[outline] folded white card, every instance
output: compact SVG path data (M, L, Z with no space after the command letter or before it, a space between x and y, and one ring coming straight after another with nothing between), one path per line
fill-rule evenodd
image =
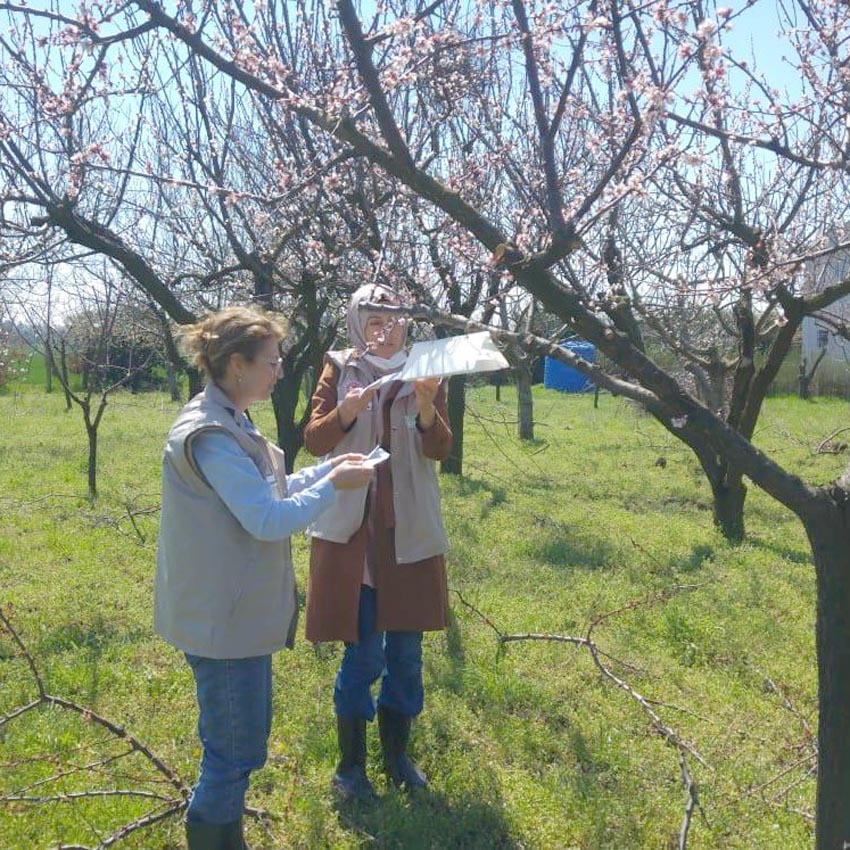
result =
M364 458L363 465L373 468L390 457L390 454L380 446L377 446Z
M361 392L381 386L394 380L410 381L422 378L448 377L453 375L495 371L509 367L509 363L497 348L488 330L476 333L414 343L409 353L405 364L400 371L386 375L365 387Z

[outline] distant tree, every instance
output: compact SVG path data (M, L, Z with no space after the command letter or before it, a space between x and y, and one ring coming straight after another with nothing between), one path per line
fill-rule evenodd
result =
M62 386L70 405L76 405L81 412L88 442L87 467L88 498L94 500L97 496L98 444L99 429L111 394L149 376L151 367L161 352L144 332L138 332L128 323L128 317L138 318L132 308L125 309L126 292L131 284L106 260L98 265L90 262L84 273L78 268L71 269L68 275L79 277L72 288L75 296L68 329L49 327L49 334L44 332L45 318L31 304L25 307L29 324L35 331L34 347L43 351L51 339L50 357L58 367L54 375ZM75 369L84 376L83 386L80 390L71 384L70 373ZM119 329L119 321L123 318L125 325Z
M65 356L71 373L81 374L84 389L100 392L104 387L119 384L134 392L163 388L166 384L165 376L157 373L164 371L169 358L162 337L162 327L148 307L140 308L127 301L108 311L100 304L65 318L61 336L66 348ZM55 349L52 358L57 359ZM104 321L110 326L104 328Z

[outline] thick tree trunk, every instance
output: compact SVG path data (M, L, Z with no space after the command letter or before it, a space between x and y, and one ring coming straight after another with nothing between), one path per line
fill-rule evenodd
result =
M722 468L722 474L716 479L710 476L709 480L712 488L714 521L717 527L726 539L734 543L742 542L745 535L744 507L747 489L743 482L741 474L731 469L724 464Z
M520 368L515 371L517 391L518 435L520 440L534 440L533 400L532 393L532 376L530 370Z
M713 518L716 526L726 539L735 544L743 541L745 534L744 508L747 490L742 478L742 473L725 460L715 454L707 444L701 445L690 443L691 447L700 462L712 490L713 508Z
M449 419L449 424L453 434L453 441L451 453L447 459L441 462L441 473L447 474L462 475L463 469L463 447L466 375L456 375L449 379L447 395L447 404Z
M841 501L825 498L815 511L803 519L812 547L817 579L817 608L816 643L819 678L818 779L816 821L816 850L847 850L850 846L850 711L850 505L846 491L835 490Z

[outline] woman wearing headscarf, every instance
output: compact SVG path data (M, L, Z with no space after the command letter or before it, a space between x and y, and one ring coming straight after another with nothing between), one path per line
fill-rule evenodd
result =
M426 786L427 778L407 754L412 719L422 711L424 696L422 676L422 632L446 628L448 608L444 556L449 546L442 521L435 461L448 457L452 441L443 389L438 379L423 379L412 382L390 381L377 389L362 390L374 381L400 369L405 363L406 320L391 314L359 309L365 303L399 305L401 298L383 286L365 285L352 295L347 316L347 329L352 348L328 352L312 403L311 415L303 436L309 452L331 458L351 452L367 454L378 445L390 453L389 459L379 464L369 490L341 494L333 506L311 525L312 546L305 637L314 642L344 640L345 652L335 680L334 695L340 758L331 786L342 798L374 798L374 790L366 774L366 727L377 714L370 685L382 678L376 705L384 768L391 782L410 790Z

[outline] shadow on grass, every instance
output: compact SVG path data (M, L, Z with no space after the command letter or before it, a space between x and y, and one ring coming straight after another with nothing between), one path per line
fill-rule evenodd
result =
M128 644L149 637L149 633L139 628L127 630L99 618L90 623L70 622L60 624L40 638L35 651L37 656L40 656L84 649L99 657L107 646Z
M377 724L369 723L367 733L368 747L367 770L380 798L373 803L334 801L333 805L340 825L360 847L407 850L453 850L458 847L473 850L520 850L522 845L517 842L505 817L496 771L486 760L462 765L460 769L470 771L461 794L450 796L432 788L408 794L391 786L379 770L381 758ZM305 758L325 765L328 786L337 756L336 739L332 729L332 707L329 703L327 719L307 724L303 750ZM318 805L309 812L312 846L327 846L327 809ZM414 756L426 756L423 733L412 745ZM450 758L433 741L427 754L436 759ZM466 751L466 758L475 759L475 749Z
M341 803L336 807L342 827L355 833L372 847L388 850L444 850L518 850L522 845L513 837L500 805L469 798L451 801L441 794L430 789L418 791L410 795L392 788L377 803L372 805Z
M450 495L444 499L443 509L447 531L452 542L451 559L467 568L471 566L480 568L484 566L476 556L491 513L507 501L506 493L501 487L469 478L454 478L450 486ZM463 504L463 508L452 510L453 504Z
M698 516L712 510L712 504L709 500L697 494L692 495L670 494L657 497L652 494L642 494L640 499L628 498L624 499L621 504L624 509L638 514L653 513L666 514L672 512L681 512L685 513L696 512L694 515Z
M551 567L572 570L579 569L592 571L619 565L620 555L617 549L600 539L585 538L566 526L554 529L547 523L536 522L527 531L528 537L523 548L528 555L535 560Z
M698 571L706 564L714 561L715 555L714 547L707 545L696 545L688 558L682 559L675 565L680 572L687 573L692 573Z
M106 648L110 646L123 645L147 638L149 634L141 629L126 630L118 628L113 624L98 619L92 623L69 622L59 625L40 639L34 653L36 658L43 658L68 652L81 653L80 661L88 669L84 701L89 705L96 705L99 696L100 680L99 670L102 657Z
M486 481L464 476L456 478L457 496L461 497L484 494L489 497L482 507L482 518L486 517L489 511L507 501L507 495L504 488Z
M462 632L453 606L462 604L452 596L450 602L447 627L444 633L445 643L445 651L435 647L433 651L425 656L425 666L430 680L435 688L443 689L459 696L463 695L464 685L464 667L466 660ZM497 645L494 640L494 655ZM434 658L439 653L442 657Z
M811 551L803 548L797 548L764 540L754 535L747 535L746 542L755 548L765 550L781 557L793 563L803 565L811 565L813 561Z

